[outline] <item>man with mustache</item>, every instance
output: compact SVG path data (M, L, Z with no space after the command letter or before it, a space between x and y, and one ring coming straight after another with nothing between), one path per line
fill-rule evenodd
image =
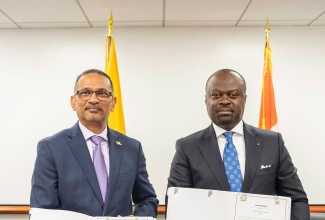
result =
M168 187L181 187L207 189L284 196L291 197L292 204L291 209L291 220L305 220L310 219L308 200L298 176L297 171L285 146L281 134L274 132L260 129L247 124L242 120L246 99L246 84L244 78L236 71L229 69L222 69L211 75L206 84L206 91L205 100L207 111L212 123L209 127L176 141L176 152L173 159L168 180Z
M37 155L32 180L32 187L30 201L31 208L59 209L77 212L92 216L127 216L131 215L156 217L158 201L154 190L148 178L144 154L140 142L108 128L107 121L110 112L114 110L116 99L111 79L106 73L95 69L91 69L84 72L77 77L74 88L74 94L70 100L72 108L77 114L79 121L72 127L39 141L37 148ZM132 210L132 200L134 204L134 210Z

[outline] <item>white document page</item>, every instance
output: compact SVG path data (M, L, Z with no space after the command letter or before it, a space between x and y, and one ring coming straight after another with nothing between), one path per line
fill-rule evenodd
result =
M270 196L250 194L244 194L244 196L236 194L235 215L235 220L247 220L251 219L258 220L289 220L291 211L291 199L286 197L286 198L282 197Z
M239 193L223 191L198 189L175 187L170 187L167 192L168 197L167 220L177 220L184 219L188 220L207 219L238 220L290 220L291 204L291 200L289 197L285 197L262 195L243 193Z
M185 188L176 187L172 187L167 190L168 199L167 216L167 220L179 220L184 219L188 220L209 219L218 219L227 220L228 213L232 210L228 210L230 209L233 203L233 198L228 196L228 192L223 191L219 191L199 189Z
M45 209L37 208L32 208L30 209L30 213L31 215L30 220L155 220L155 218L151 217L136 217L138 216L132 217L116 217L102 216L98 216L94 217L79 213L70 211L62 210Z
M74 220L93 220L93 217L79 213L70 211L62 210L43 209L39 208L31 208L29 213L31 214L30 220Z

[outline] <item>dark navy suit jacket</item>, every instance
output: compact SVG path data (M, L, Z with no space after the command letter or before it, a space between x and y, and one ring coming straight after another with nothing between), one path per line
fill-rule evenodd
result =
M108 128L109 152L110 165L109 176L109 181L106 198L107 203L103 203L101 194L95 171L87 146L86 142L77 122L72 128L64 130L50 137L44 139L39 142L37 148L37 155L32 180L32 186L30 202L30 207L40 208L68 210L86 214L92 216L115 216L120 215L125 216L133 214L137 216L151 216L156 217L158 201L154 189L149 181L146 166L145 159L140 142ZM134 212L132 212L132 200L135 205Z
M245 173L242 191L248 193L285 196L290 197L292 201L291 220L309 220L309 210L308 199L297 174L297 170L294 166L280 133L264 130L254 127L244 123L244 132L246 156ZM207 128L181 139L176 142L176 152L171 166L170 175L168 179L168 187L183 187L230 191L230 188L227 179L215 132L212 125Z

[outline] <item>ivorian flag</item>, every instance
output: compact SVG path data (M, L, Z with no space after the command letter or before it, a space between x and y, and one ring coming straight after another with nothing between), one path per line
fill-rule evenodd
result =
M278 123L277 117L274 92L272 76L272 62L271 53L272 51L269 44L269 37L267 32L265 47L264 50L264 67L263 74L262 97L260 110L259 127L264 129L271 130L277 130L277 121Z

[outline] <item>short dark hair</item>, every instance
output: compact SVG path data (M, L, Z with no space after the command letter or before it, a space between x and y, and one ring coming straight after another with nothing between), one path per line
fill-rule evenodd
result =
M77 91L77 84L79 80L81 77L90 73L96 73L104 76L108 79L109 79L111 85L112 91L113 95L114 94L114 90L112 81L110 77L104 72L100 70L96 69L90 69L88 70L87 70L83 72L79 75L77 76L74 87L74 93L78 92Z
M242 83L244 87L244 91L246 92L246 82L243 76L238 72L232 69L221 69L217 71L212 74L208 79L206 83L206 87L207 89L207 85L209 81L212 77L213 76L217 73L220 72L228 73L230 72L234 72L242 79Z

